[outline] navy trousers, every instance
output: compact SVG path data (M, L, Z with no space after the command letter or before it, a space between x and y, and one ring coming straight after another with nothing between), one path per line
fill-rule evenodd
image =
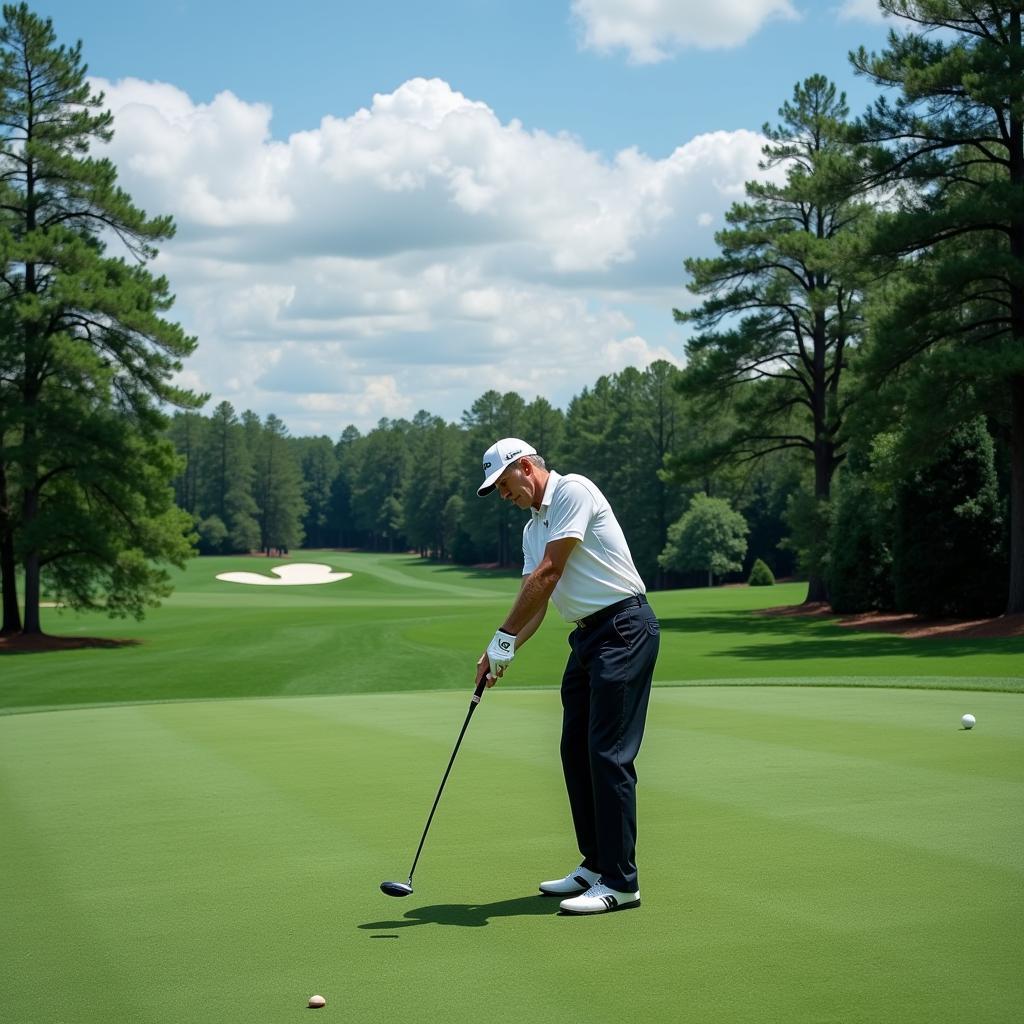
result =
M579 625L569 636L571 651L562 679L563 728L561 742L561 757L572 816L583 866L601 875L602 882L618 892L635 892L639 888L635 854L637 830L635 760L642 740L653 672L660 644L659 623L643 597L634 604L594 624Z

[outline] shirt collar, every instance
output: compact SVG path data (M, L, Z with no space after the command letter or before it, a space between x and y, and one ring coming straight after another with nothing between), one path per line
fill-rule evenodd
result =
M531 512L534 518L540 518L545 514L545 510L549 507L553 499L555 489L561 477L560 473L550 470L543 497L540 510L531 508Z

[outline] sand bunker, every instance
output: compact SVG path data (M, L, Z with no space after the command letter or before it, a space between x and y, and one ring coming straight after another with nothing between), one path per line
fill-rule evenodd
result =
M326 584L350 578L353 574L332 572L328 565L312 563L294 563L271 568L274 577L252 572L230 572L218 574L216 579L227 582L264 586L289 586Z

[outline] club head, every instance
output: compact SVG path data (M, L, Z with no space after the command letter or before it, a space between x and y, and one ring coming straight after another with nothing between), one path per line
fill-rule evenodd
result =
M411 883L404 883L392 881L385 881L380 884L381 891L387 895L395 897L404 897L413 893L413 888Z

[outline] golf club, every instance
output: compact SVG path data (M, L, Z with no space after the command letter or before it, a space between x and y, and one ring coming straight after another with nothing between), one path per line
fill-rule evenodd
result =
M474 710L479 703L486 685L487 676L486 673L477 685L467 714L433 804L410 870L407 882L385 881L380 884L381 891L389 896L404 897L413 893L412 878L432 820L440 799L444 787L453 765L458 750L468 726Z

